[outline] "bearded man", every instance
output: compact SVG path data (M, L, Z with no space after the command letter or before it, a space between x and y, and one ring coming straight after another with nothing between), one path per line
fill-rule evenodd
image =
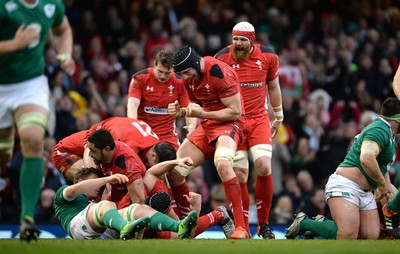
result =
M282 98L278 75L279 61L278 57L271 48L255 43L255 28L248 22L244 21L236 24L232 31L232 45L227 46L215 55L216 58L228 64L235 70L238 75L246 114L243 132L243 138L237 149L234 160L233 167L241 186L243 204L243 208L245 215L245 221L248 231L248 213L250 202L247 184L249 174L248 151L252 153L253 161L257 175L256 179L255 194L257 207L258 223L258 227L257 231L258 235L264 239L274 239L275 237L268 223L268 219L271 207L273 194L273 185L271 164L272 146L272 139L280 129L283 118ZM272 106L274 115L272 125L270 123L270 117L268 113L268 103Z

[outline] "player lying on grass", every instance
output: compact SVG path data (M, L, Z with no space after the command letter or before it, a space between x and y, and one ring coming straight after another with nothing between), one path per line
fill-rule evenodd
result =
M125 175L117 174L106 177L102 177L101 171L94 168L83 168L75 175L74 184L70 186L64 185L57 191L54 203L56 217L70 237L74 239L91 239L102 238L103 234L107 236L117 236L112 230L120 232L119 238L124 240L132 237L134 232L138 231L147 226L151 229L177 232L179 238L188 238L197 224L198 214L193 210L184 220L180 221L175 220L157 211L146 205L133 204L128 207L117 211L115 203L108 201L95 202L100 201L100 195L103 185L115 183L123 183L129 180Z
M109 131L104 129L100 129L95 131L89 136L87 146L89 149L89 154L95 163L101 168L103 175L107 176L119 173L125 175L129 178L128 182L120 184L110 184L111 187L107 196L107 199L116 203L118 209L124 208L136 203L144 203L145 198L149 197L158 192L167 192L167 188L164 183L160 178L167 172L179 166L182 169L187 169L193 166L193 160L189 157L183 157L173 160L169 160L158 163L147 170L135 152L124 143L120 141L116 141ZM223 206L221 209L217 209L206 215L199 218L199 224L196 230L196 236L212 226L218 224L222 227L226 236L230 236L233 232L230 231L234 226L225 210ZM190 205L183 194L180 200L184 199L188 209L183 216L187 216L191 209ZM178 219L175 214L170 214L174 211L171 208L168 213L172 219ZM170 239L170 236L165 237Z

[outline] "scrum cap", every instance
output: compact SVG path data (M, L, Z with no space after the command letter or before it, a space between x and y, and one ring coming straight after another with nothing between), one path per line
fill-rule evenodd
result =
M180 72L185 70L189 68L191 68L195 69L198 73L199 74L201 73L200 62L200 57L194 49L186 45L177 50L177 51L174 55L173 59L173 63L175 72Z
M255 32L253 25L246 21L244 21L236 24L233 28L232 33L232 37L243 37L249 40L250 44L252 45L254 42L256 37Z

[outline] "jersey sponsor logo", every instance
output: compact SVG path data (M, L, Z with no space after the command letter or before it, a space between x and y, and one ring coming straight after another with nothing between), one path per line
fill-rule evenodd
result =
M10 13L14 11L18 8L17 4L14 2L10 1L6 3L5 6L5 7L9 14Z
M44 12L48 19L49 17L49 19L52 18L55 12L55 5L53 4L46 4L44 7Z
M151 93L154 89L154 87L147 86L146 89L147 91L151 91Z
M164 115L168 114L168 109L166 108L157 108L149 106L145 106L144 109L145 112L151 114L157 114Z
M174 87L175 86L171 85L168 87L169 91L169 96L173 96L173 93Z
M241 83L240 86L243 87L260 87L262 86L262 82L258 82L260 83Z

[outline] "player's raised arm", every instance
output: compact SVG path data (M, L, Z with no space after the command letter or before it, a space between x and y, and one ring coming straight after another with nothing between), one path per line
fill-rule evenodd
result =
M103 186L108 183L112 184L119 183L124 183L129 181L129 179L124 175L120 174L117 174L106 177L99 178L93 179L89 179L81 181L73 185L69 186L65 189L63 193L64 197L68 200L72 200L76 198L78 196L82 194L87 195L97 189Z

